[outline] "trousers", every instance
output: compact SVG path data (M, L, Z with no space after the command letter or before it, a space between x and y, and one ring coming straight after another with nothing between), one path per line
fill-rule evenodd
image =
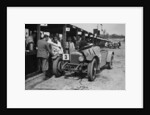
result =
M48 69L49 68L48 59L46 58L39 57L40 65L41 70L42 68L42 72L46 72Z

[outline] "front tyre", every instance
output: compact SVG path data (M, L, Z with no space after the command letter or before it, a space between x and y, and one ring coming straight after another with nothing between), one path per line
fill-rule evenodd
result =
M58 57L54 60L53 61L53 73L56 77L60 77L62 74L61 68L62 62L61 58L59 57Z
M96 72L98 67L96 59L95 58L92 60L93 61L89 63L88 66L88 72L87 73L89 82L90 81L94 81L96 77Z

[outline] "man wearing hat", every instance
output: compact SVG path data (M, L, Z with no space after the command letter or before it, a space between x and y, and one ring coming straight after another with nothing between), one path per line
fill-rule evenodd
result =
M49 67L48 65L50 64L48 64L49 54L53 55L48 43L47 42L47 41L49 37L46 33L43 38L39 40L38 39L37 45L38 49L37 52L37 56L39 59L41 64L40 65L40 66L42 69L43 74L44 72L45 78L47 78L47 74L46 73Z
M81 40L79 44L79 48L81 49L88 44L87 43L87 42L84 35L83 35Z

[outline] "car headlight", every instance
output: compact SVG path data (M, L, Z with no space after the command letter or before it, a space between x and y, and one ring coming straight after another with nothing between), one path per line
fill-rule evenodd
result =
M80 62L83 62L84 61L84 57L83 56L79 56L79 58L78 58Z

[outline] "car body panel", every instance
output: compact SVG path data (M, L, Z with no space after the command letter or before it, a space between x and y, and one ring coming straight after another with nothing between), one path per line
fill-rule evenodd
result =
M106 59L108 51L106 50L101 50L101 60L100 67L103 67L106 63Z
M100 47L98 46L93 46L87 49L81 51L84 53L84 54L86 58L86 60L90 61L94 58L92 57L98 56L100 62L101 58L100 60L101 56L100 51Z
M114 52L112 51L108 51L107 55L106 62L110 62L112 57L113 54L114 56Z

